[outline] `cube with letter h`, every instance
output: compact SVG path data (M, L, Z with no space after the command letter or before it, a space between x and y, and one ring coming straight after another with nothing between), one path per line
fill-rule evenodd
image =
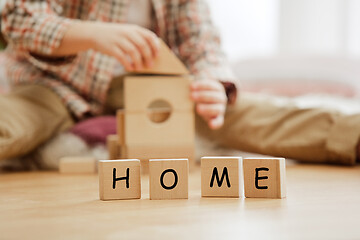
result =
M134 159L125 159L123 160L100 160L98 165L99 177L99 187L100 199L103 200L128 199L141 199L141 185L140 164L140 160Z
M242 193L242 157L201 157L201 195L204 197L239 197Z
M285 177L285 158L245 158L243 163L245 192L245 197L254 198L283 198L286 196Z

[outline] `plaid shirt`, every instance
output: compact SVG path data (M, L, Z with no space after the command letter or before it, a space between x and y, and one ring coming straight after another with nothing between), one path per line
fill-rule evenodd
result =
M74 21L84 20L122 23L126 22L127 10L129 0L30 0L9 0L3 10L2 17L2 31L9 43L6 53L8 58L6 66L8 76L12 83L18 84L25 83L40 84L51 88L63 101L72 113L79 119L89 114L101 114L109 86L113 76L116 59L92 50L79 53L75 57L55 58L43 58L30 53L36 52L42 55L51 54L61 43L62 39L70 24ZM155 33L166 42L189 69L196 79L223 79L232 78L232 74L220 49L219 37L212 24L205 0L152 0L152 5L154 12L153 24Z

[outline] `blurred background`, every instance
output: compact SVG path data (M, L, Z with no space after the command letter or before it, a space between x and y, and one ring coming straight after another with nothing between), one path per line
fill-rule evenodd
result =
M270 57L276 55L300 55L337 56L360 57L360 1L356 0L257 0L253 1L247 0L237 0L229 1L209 0L212 11L213 18L219 29L223 37L224 43L224 48L231 60L264 57Z
M311 100L319 101L326 95L355 98L359 98L360 62L360 1L356 0L239 0L228 1L208 0L213 18L222 36L224 50L230 60L237 77L242 81L244 91L252 91L293 97L308 94L319 94Z

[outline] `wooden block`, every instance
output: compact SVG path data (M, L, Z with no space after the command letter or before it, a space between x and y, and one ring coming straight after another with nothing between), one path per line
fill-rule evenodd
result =
M125 111L122 109L120 109L118 110L117 111L116 117L117 121L117 127L118 143L121 147L122 146L125 144Z
M186 113L180 112L172 112L171 116L166 122L160 123L154 123L148 118L147 114L140 113L128 114L125 115L126 127L125 126L126 131L125 140L127 146L150 146L155 145L162 146L174 145L172 146L190 145L194 145L195 141L195 120L193 112Z
M172 111L184 110L193 111L193 107L194 105L190 98L190 85L192 78L188 76L126 76L124 79L124 108L128 114L128 112L145 112L150 104L155 100L163 100L169 103Z
M108 135L107 138L107 147L109 155L109 159L113 160L115 159L119 159L121 156L121 146L119 145L118 136L119 135Z
M121 109L117 110L116 118L117 120L117 131L119 150L119 154L118 158L126 159L130 159L130 157L127 157L125 139L125 132L126 134L125 125L125 113L124 109Z
M122 151L122 157L147 159L156 158L165 158L169 159L178 158L193 158L195 146L195 118L193 108L194 104L189 97L190 77L168 76L127 76L124 80L124 87L125 111L118 114L118 129L123 129L122 140L126 147ZM149 106L156 107L149 109Z
M141 184L140 165L140 161L136 159L124 159L122 160L103 160L99 161L99 194L101 200L132 199L141 199Z
M75 156L71 157L64 157L59 160L59 172L62 173L95 173L96 171L96 159L92 157L80 156Z
M189 73L185 66L168 47L161 39L159 39L160 43L160 47L158 56L155 58L154 63L152 67L146 68L146 67L140 70L138 70L132 71L138 73L155 74L176 75L180 75L187 74Z
M188 159L150 159L149 162L149 173L150 195L150 200L163 199L188 199L188 175L189 171L188 164Z
M245 197L268 198L283 198L286 196L285 177L285 158L245 158L243 162L244 177L245 193Z
M171 108L160 108L156 109L148 109L147 114L148 118L153 122L156 123L161 123L167 120L171 114Z
M242 183L242 157L201 157L201 191L202 197L238 197L242 194L243 190Z

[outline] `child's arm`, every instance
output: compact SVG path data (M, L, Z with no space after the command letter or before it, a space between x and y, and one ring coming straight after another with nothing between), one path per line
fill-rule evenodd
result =
M197 104L196 110L208 123L209 127L213 129L219 128L223 125L226 106L226 93L224 88L220 82L220 79L235 83L232 73L220 46L220 39L218 34L212 23L207 5L204 0L181 0L179 4L179 9L177 22L178 36L177 40L180 44L178 45L179 55L181 59L195 76L197 81L192 84L192 98ZM233 93L229 100L233 101L236 94L236 88L233 86Z
M31 52L37 55L52 56L65 56L77 54L78 52L93 49L116 58L130 71L133 67L141 68L143 64L150 65L158 50L157 37L150 31L133 25L105 23L87 22L60 17L62 7L57 5L56 1L30 1L15 0L8 1L3 10L2 19L2 31L12 47L18 50ZM126 56L130 56L130 61Z
M153 64L153 60L158 53L159 47L159 41L155 34L144 28L129 24L108 23L94 22L86 22L80 21L71 25L65 35L59 47L50 55L59 56L75 54L89 49L93 49L107 55L112 56L118 60L128 71L135 69L140 70L144 65L148 67Z

